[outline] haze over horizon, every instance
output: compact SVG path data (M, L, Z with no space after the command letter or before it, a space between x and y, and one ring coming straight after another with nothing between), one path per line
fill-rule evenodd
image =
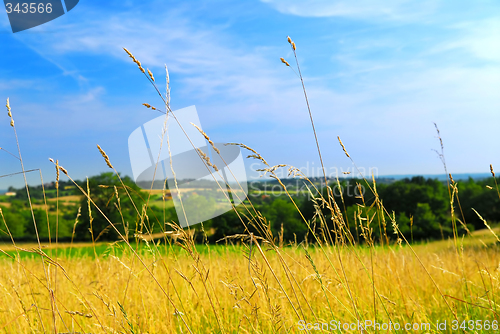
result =
M160 89L164 89L164 63L169 67L173 111L195 104L204 130L215 142L242 142L258 152L272 165L283 163L299 167L320 165L299 77L279 60L282 56L295 68L294 58L286 38L290 36L295 42L326 168L353 172L353 167L337 141L338 135L359 168L376 168L379 176L400 174L411 175L444 174L442 163L433 149L440 149L433 121L438 124L444 144L446 161L450 173L488 173L490 164L500 171L500 157L498 153L500 114L500 3L493 1L386 1L383 6L366 0L354 4L344 0L267 0L242 2L230 1L110 1L86 0L62 17L32 29L13 34L6 14L0 15L0 100L9 97L26 170L41 168L45 183L55 179L54 167L48 158L58 159L75 180L110 171L97 148L97 143L106 151L116 169L125 175L132 175L127 140L133 130L159 115L141 105L147 103L160 108L163 104L145 77L122 49L127 48L154 74ZM15 139L5 108L0 117L0 147L17 154ZM20 172L19 161L0 149L0 175ZM0 189L23 184L22 176L0 178ZM39 174L31 172L30 183L37 184ZM246 160L251 175L253 160Z

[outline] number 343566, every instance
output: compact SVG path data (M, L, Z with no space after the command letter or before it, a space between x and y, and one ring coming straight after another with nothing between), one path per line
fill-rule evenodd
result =
M14 12L26 14L31 13L31 14L38 13L42 14L43 13L49 13L49 15L52 11L52 4L50 3L45 4L43 3L19 3L15 4L15 6L11 3L6 3L6 12L9 14Z

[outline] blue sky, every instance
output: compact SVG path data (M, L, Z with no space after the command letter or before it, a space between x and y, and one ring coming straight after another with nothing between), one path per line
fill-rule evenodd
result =
M340 0L182 1L81 1L71 12L49 23L15 34L10 29L7 14L0 14L0 99L10 98L26 169L41 168L46 181L54 179L54 169L48 158L57 159L78 180L108 170L95 145L100 145L108 154L114 166L124 174L131 175L127 141L133 129L160 115L140 105L145 102L161 108L161 102L150 85L121 48L126 47L156 76L160 88L164 90L164 63L169 67L173 110L196 105L203 128L216 142L242 142L258 151L271 164L285 163L300 167L320 165L299 78L279 60L284 56L295 68L287 34L295 41L326 166L345 171L353 169L336 139L339 135L356 164L363 169L376 168L377 174L439 174L443 169L434 149L440 148L433 122L438 124L444 141L446 160L451 173L488 172L490 162L500 171L499 143L500 139L500 3L496 1L353 1ZM17 149L6 111L0 115L0 147L16 153ZM18 161L0 150L0 176L19 171ZM20 177L0 178L0 189L23 183Z

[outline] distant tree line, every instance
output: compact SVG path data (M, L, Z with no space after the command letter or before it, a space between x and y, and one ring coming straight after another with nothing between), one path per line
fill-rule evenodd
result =
M408 240L429 240L447 238L453 235L450 196L446 182L419 176L393 182L377 183L376 190L387 213L393 214L399 228ZM483 222L472 209L474 208L488 223L494 225L500 223L500 201L493 178L477 180L471 178L466 181L457 181L458 199L454 197L453 206L458 235L485 228ZM250 187L261 191L250 193L249 197L270 224L273 234L277 239L283 225L283 240L301 242L308 235L308 241L314 241L303 219L286 194L277 191L277 182L261 183ZM334 200L341 209L344 220L353 236L363 242L359 229L359 221L354 218L361 211L362 217L373 216L375 209L368 210L376 199L369 187L373 188L373 183L355 179L339 181L340 187L336 182L330 184L331 192ZM314 203L303 189L308 189L295 180L289 179L283 182L306 220L307 219L316 233L321 227L316 215L316 209ZM243 227L237 215L233 211L214 218L206 225L216 228L212 239L216 240L231 235L242 233ZM377 241L383 237L394 238L393 227L389 218L385 215L385 227L378 223L378 216L372 221L373 237ZM322 211L329 231L334 230L330 210L323 206ZM328 196L326 187L321 188L321 179L315 182L324 197L328 202ZM500 183L499 177L496 183Z
M25 189L8 188L12 192L16 192L15 196L0 196L0 204L8 229L16 241L36 241L36 230L42 240L55 239L56 229L59 240L89 241L93 240L118 240L120 234L132 238L138 233L170 231L169 222L178 220L173 206L164 209L159 205L145 205L149 195L138 187L129 177L122 177L123 185L116 174L104 173L99 175L77 183L85 192L89 191L92 201L89 215L89 201L73 183L64 181L59 182L59 196L79 196L78 205L59 202L59 214L56 218L56 189L54 184L29 188L34 209L35 227L28 203ZM376 190L383 205L389 214L394 216L400 230L408 240L430 240L450 237L453 233L451 216L450 193L446 183L433 179L414 177L389 183L376 183ZM265 219L276 239L281 233L283 241L314 241L298 210L276 182L258 183L249 185L250 192L248 198ZM500 201L493 178L479 180L458 181L458 198L453 201L458 233L484 228L484 224L472 208L492 225L500 222ZM374 185L361 180L349 179L340 182L340 186L335 182L330 184L332 198L341 210L343 218L352 235L361 241L358 217L371 217L375 211L375 197L370 188L374 189ZM203 226L209 242L215 242L228 236L245 233L241 218L252 232L259 233L253 225L248 223L249 213L240 205L237 209L238 214L233 210L204 222ZM303 216L314 230L321 228L315 206L302 180L286 179L284 183ZM372 221L373 239L394 238L393 228L389 217L385 216L385 221L378 216ZM330 211L324 205L319 209L323 213L328 230L334 230ZM10 240L3 218L0 222L0 240ZM313 181L328 202L328 192L319 179ZM195 228L198 242L202 242L205 237L198 224ZM150 203L161 200L161 194L149 197Z
M37 231L41 240L55 239L57 230L58 240L67 241L72 239L76 241L107 240L118 240L120 235L132 237L137 233L149 231L156 233L164 230L164 217L166 222L171 221L176 218L174 210L171 208L165 211L155 206L146 207L147 218L140 220L148 194L140 189L128 176L123 177L121 183L118 176L112 173L103 173L97 176L90 177L87 181L76 181L77 187L71 182L59 181L59 196L78 196L78 205L61 201L57 204L55 200L57 192L55 184L48 184L43 186L29 187L31 201L33 206L33 213L36 223L36 229L30 209L25 188L17 189L10 187L9 192L15 192L16 196L1 196L0 202L7 202L4 206L0 204L10 232L16 241L35 241ZM4 223L0 220L0 240L10 239ZM84 196L78 186L91 196L90 204L87 196ZM109 222L113 222L114 229Z

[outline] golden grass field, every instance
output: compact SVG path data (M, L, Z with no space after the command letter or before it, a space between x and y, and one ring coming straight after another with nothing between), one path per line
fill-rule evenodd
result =
M457 234L458 220L453 210L457 196L457 183L449 182L451 218L454 234L452 239L411 245L400 231L393 215L386 211L373 183L372 194L376 200L371 207L360 210L353 223L359 227L363 242L359 245L350 233L341 210L342 203L335 203L334 198L317 192L313 199L317 205L317 221L324 226L327 219L332 219L334 230L323 229L321 236L311 229L310 222L304 219L316 242L307 241L285 245L280 235L273 235L266 219L250 205L242 203L241 216L241 234L234 235L217 245L195 245L192 232L171 222L172 232L153 236L146 230L135 236L135 242L124 237L113 244L97 243L90 244L54 243L17 244L15 240L0 247L0 333L361 333L492 333L498 331L500 292L500 261L497 230L489 228L464 237ZM392 225L396 234L385 238L389 241L380 246L371 236L376 221ZM239 143L265 165L264 172L279 181L275 171L285 165L271 166L255 151ZM96 216L100 210L85 190L76 184ZM154 86L156 80L129 51L125 50ZM60 171L71 180L71 174L56 161L52 161L56 167L58 183ZM116 172L107 154L98 146L106 164ZM164 96L160 95L169 113L169 88ZM144 210L137 210L138 221L142 222L147 218ZM7 107L12 127L16 130L8 99ZM309 181L306 176L291 168L290 173ZM0 214L0 223L9 232L7 223ZM320 205L330 210L326 218ZM248 226L252 226L259 233L251 233ZM112 221L108 221L111 228L118 230ZM347 157L352 159L338 138ZM296 45L289 39L294 54ZM79 198L67 198L68 203ZM204 155L208 166L213 167Z
M128 252L118 257L111 253L100 256L63 257L42 262L39 257L16 259L3 258L0 264L1 307L0 322L3 333L49 332L73 333L298 333L300 320L310 323L328 323L333 320L349 323L372 320L381 323L405 323L431 324L434 333L436 321L453 321L456 315L460 321L474 319L494 321L498 317L495 311L498 300L499 256L492 235L478 233L465 239L457 254L453 240L418 245L412 248L396 245L382 248L344 247L308 247L309 260L303 247L262 248L262 253L254 244L251 256L248 260L248 247L231 245L206 247L200 255L188 239L179 241L186 249L173 249L167 254L161 245L157 248L150 244L140 256L143 263ZM385 332L366 327L368 333ZM37 245L21 245L23 250ZM50 256L50 248L43 249Z

